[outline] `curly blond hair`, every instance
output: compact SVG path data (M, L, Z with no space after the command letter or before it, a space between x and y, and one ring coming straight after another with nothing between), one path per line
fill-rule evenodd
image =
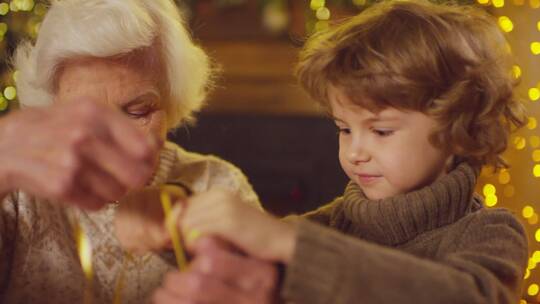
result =
M508 166L500 155L506 150L510 132L524 125L525 121L521 104L513 94L517 81L512 73L512 59L507 43L494 18L482 10L469 6L460 6L453 4L439 5L421 0L406 1L386 1L376 4L357 15L336 26L315 34L308 40L300 54L300 58L296 73L301 84L312 97L330 111L328 92L331 86L342 89L351 100L369 110L376 112L386 107L424 112L437 120L440 127L429 137L432 144L451 153L477 167L490 165L497 169Z

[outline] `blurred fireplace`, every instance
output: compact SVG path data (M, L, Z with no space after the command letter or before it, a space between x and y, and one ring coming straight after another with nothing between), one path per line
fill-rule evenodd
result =
M335 127L331 121L323 117L234 114L207 114L200 115L196 127L180 128L169 138L188 150L206 154L214 154L231 162L237 166L246 174L267 210L276 214L282 215L293 212L298 213L313 209L329 201L342 193L347 180L339 165L337 154L337 139Z
M320 109L298 85L292 71L298 59L298 52L306 33L306 3L301 1L287 1L286 10L289 22L281 32L271 32L264 25L264 11L259 1L251 0L236 1L229 5L216 5L216 1L191 1L191 25L194 35L221 70L216 80L217 85L207 100L207 106L199 116L197 126L177 130L170 138L191 151L207 154L214 154L235 164L247 175L268 211L281 215L293 212L298 213L313 209L342 193L346 179L340 168L337 156L337 138L334 124L324 116Z

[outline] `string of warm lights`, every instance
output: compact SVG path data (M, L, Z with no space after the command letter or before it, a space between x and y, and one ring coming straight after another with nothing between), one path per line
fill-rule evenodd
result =
M36 37L39 29L40 23L47 10L46 4L41 2L37 3L32 0L10 0L12 1L0 3L0 53L4 59L9 55L7 51L9 46L7 39L8 33L17 34L22 33L23 38L28 38L32 39ZM0 112L7 111L12 104L16 104L17 93L16 88L17 72L6 69L4 75L1 75L0 82Z
M513 75L522 82L518 88L518 95L526 96L523 102L529 116L527 125L514 136L511 141L511 146L506 155L512 167L494 174L488 170L484 170L481 179L480 188L485 198L486 206L491 207L503 206L515 211L517 215L521 217L529 234L530 256L524 278L525 282L521 304L540 302L540 279L537 267L540 263L540 236L539 217L540 207L539 203L540 195L540 140L538 128L540 91L539 74L532 66L538 66L538 55L540 55L540 21L540 0L515 0L511 3L500 0L477 0L479 5L490 8L497 17L500 28L506 34L517 61L523 63L523 68L517 64L513 68Z
M486 206L490 208L502 206L511 209L521 217L528 232L531 252L524 277L525 286L520 304L535 303L540 303L540 274L535 271L540 263L540 229L539 225L540 197L540 138L538 129L540 90L539 74L533 69L523 71L522 67L516 63L512 70L513 76L521 81L521 85L518 89L518 95L528 96L528 100L524 104L529 114L527 126L511 139L511 147L506 154L506 158L511 161L512 168L501 170L495 174L491 168L485 168L479 181L478 191L484 195ZM519 33L534 33L536 39L528 42L528 51L521 50L514 52L514 56L529 59L521 61L529 61L538 64L534 57L540 55L540 38L540 5L540 0L529 0L527 6L524 0L514 0L512 8L503 0L476 0L479 6L492 10L502 31L508 36L510 43L507 47L512 51L512 35ZM317 31L326 28L331 15L325 0L310 0L310 6L317 20L313 30ZM533 28L525 26L517 28L511 18L503 13L508 10L515 10L533 12L537 14ZM366 5L365 0L359 0L352 3L360 7ZM529 63L528 67L535 66Z

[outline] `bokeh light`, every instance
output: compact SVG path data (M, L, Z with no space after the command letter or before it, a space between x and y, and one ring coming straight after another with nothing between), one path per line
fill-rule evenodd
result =
M530 296L534 296L538 294L539 290L539 285L537 284L532 284L528 287L527 292Z
M531 44L531 52L535 55L539 55L540 53L540 42L534 42L532 43Z
M524 218L531 218L534 214L534 208L528 205L524 207L522 211L522 214Z
M530 88L529 91L529 96L530 100L534 101L538 101L536 100L540 99L540 89L536 88Z
M498 20L499 25L504 32L510 32L513 30L514 26L512 21L506 16L500 16Z

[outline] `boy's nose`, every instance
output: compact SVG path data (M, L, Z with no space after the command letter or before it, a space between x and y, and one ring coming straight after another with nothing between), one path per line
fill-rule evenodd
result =
M363 149L358 148L354 148L349 151L348 155L348 159L351 164L356 164L369 161L370 157L368 153Z

